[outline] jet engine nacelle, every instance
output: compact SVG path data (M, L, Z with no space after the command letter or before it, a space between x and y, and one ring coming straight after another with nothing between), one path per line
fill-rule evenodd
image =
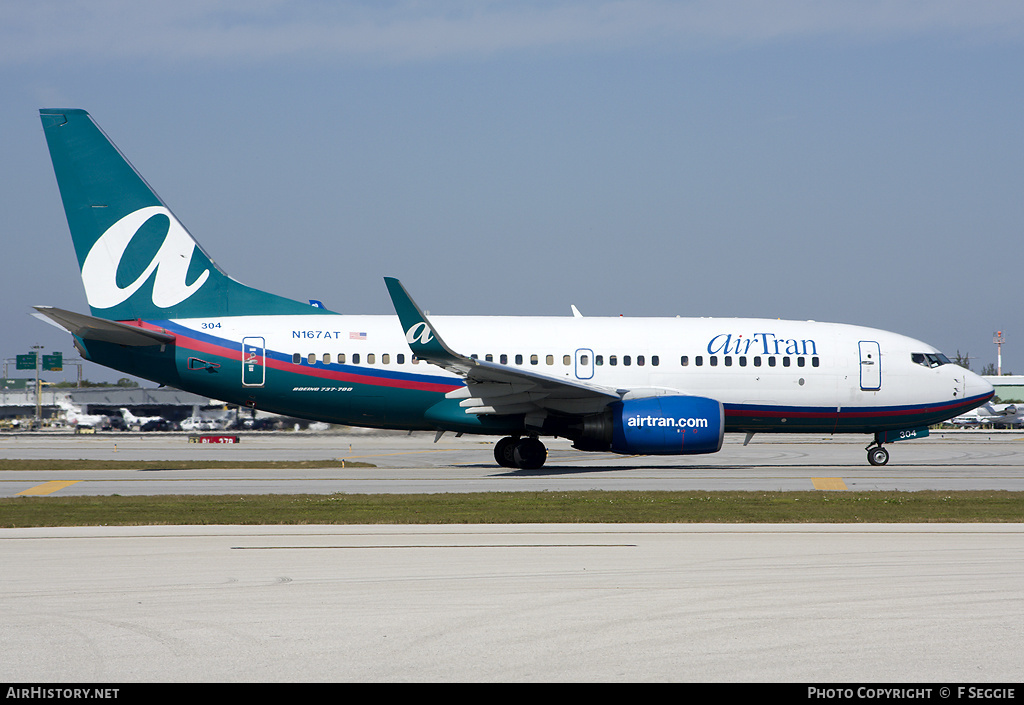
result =
M631 399L611 404L604 412L584 419L582 432L576 439L575 447L586 450L606 450L626 454L671 455L714 453L721 449L724 436L724 409L719 401L703 397L674 395Z

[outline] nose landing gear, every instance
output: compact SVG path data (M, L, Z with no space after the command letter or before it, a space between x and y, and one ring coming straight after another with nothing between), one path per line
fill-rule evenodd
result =
M880 431L875 433L873 442L867 448L868 462L874 466L885 466L889 460L889 452L883 448L883 443L902 441L925 438L929 436L929 429L925 427L907 429Z
M503 467L522 469L538 469L544 465L547 453L546 448L542 442L535 437L520 438L511 436L503 438L497 442L494 448L494 458Z
M867 451L867 458L869 463L874 466L882 466L886 465L889 459L889 452L880 444L876 445L868 446Z

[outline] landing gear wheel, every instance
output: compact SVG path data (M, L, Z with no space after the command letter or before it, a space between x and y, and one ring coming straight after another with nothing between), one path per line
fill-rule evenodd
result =
M517 468L531 470L538 469L544 465L547 453L546 448L542 442L535 438L526 438L519 441L514 447L513 457Z
M886 465L889 459L889 452L881 446L873 447L868 449L868 460L871 465L876 466L882 466Z
M494 456L497 463L502 467L513 468L517 467L514 455L514 451L519 439L510 436L500 439L494 447Z

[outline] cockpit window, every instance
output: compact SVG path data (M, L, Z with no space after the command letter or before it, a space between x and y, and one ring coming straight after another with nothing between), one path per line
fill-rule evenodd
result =
M919 364L923 366L932 368L947 364L951 364L951 362L943 353L911 353L913 363Z

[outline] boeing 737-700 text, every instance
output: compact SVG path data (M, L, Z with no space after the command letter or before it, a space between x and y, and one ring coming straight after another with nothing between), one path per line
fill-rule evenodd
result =
M397 279L385 279L397 316L341 315L321 306L288 299L241 284L219 268L84 110L44 109L41 117L92 315L39 306L38 311L70 332L84 358L152 381L252 408L336 424L498 436L494 457L503 466L536 470L548 456L541 437L567 437L578 450L633 454L682 455L718 452L725 432L869 433L868 460L877 466L888 462L887 442L927 435L928 426L959 415L991 399L994 390L984 379L952 363L934 347L907 337L870 328L830 323L752 319L633 318L567 317L428 317Z

